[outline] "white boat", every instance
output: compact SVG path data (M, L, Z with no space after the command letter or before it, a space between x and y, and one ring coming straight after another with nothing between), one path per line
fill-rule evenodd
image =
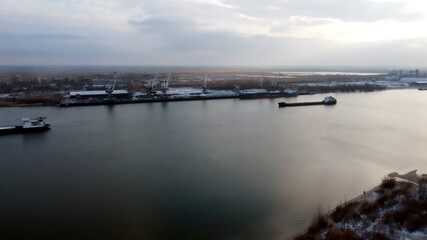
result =
M51 129L51 125L47 123L45 123L45 117L39 117L37 118L23 118L22 121L22 125L14 126L12 126L0 127L0 135L9 134L21 133L36 132L46 131Z

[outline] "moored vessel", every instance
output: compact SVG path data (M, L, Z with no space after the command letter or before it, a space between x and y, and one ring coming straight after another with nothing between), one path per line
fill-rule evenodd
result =
M24 133L37 132L41 132L46 131L51 129L51 125L47 123L45 123L45 117L40 117L36 118L23 118L22 121L22 125L0 127L0 135L13 134Z
M279 107L284 107L301 106L318 105L334 105L338 102L337 101L334 97L330 96L326 97L325 97L323 101L313 102L299 102L293 103L279 102Z

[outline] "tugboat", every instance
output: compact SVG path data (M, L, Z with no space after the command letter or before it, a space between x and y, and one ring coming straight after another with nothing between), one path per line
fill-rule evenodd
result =
M285 107L300 106L317 105L334 105L338 102L337 101L334 97L330 96L326 97L325 97L323 101L315 102L301 102L293 103L279 102L279 107Z
M0 127L0 135L12 134L25 133L36 132L40 132L47 131L51 129L51 125L47 123L45 123L45 117L40 117L36 118L23 118L22 121L22 125L14 126L12 126Z

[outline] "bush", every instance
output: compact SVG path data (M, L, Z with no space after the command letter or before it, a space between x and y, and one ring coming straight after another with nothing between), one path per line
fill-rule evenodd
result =
M405 224L406 229L411 232L413 232L419 230L425 230L423 229L427 228L427 214L423 213L417 213L419 214L414 214L410 216L409 217Z
M396 185L396 180L393 178L389 177L385 177L382 182L380 186L381 189L386 189L390 190L394 188Z
M378 218L378 212L379 214L378 208L375 204L368 202L363 202L360 206L359 210L360 214L365 215L373 222L374 221Z
M383 220L384 224L389 225L392 227L399 228L397 229L402 229L405 222L409 215L409 213L404 210L397 210L393 211L386 213Z
M351 230L347 229L342 231L338 230L332 230L327 234L325 239L328 240L363 240L363 238L362 238L356 234L353 230Z
M384 208L385 204L390 198L390 196L385 194L386 195L381 195L381 196L377 198L374 204L377 206L375 207Z
M410 199L410 193L409 188L403 187L399 187L399 188L394 190L390 193L389 197L392 201L393 199L397 200L398 198L402 198L403 201Z
M420 199L426 202L427 200L427 175L425 174L423 174L419 181L419 195Z
M370 239L375 240L389 240L391 239L386 236L380 233L374 233L370 238Z
M405 228L409 230L408 231L412 232L424 230L426 227L427 229L427 215L425 214L417 214L409 217L410 218L406 221Z
M384 192L384 189L379 189L374 192L380 195L384 194L385 190Z
M351 216L354 216L356 207L360 204L357 202L350 202L352 203L345 202L345 203L337 207L331 215L332 220L337 223L347 219L351 218Z
M306 234L302 234L304 235L301 235L295 238L294 240L316 240L316 238L312 236Z
M307 233L311 235L315 235L329 228L330 228L330 224L328 221L327 217L323 214L319 212L318 212L312 221L312 222L309 227Z

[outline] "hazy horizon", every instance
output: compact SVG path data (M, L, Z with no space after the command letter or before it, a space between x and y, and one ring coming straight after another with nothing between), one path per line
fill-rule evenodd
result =
M264 65L266 66L260 65L154 65L110 64L89 64L85 65L73 64L64 65L42 64L39 65L23 64L0 65L0 69L27 68L35 68L39 69L46 68L59 68L70 69L85 68L89 69L104 68L133 68L162 69L166 68L177 69L198 69L229 70L246 70L273 70L296 71L386 71L409 70L419 69L420 70L426 70L426 67L412 66L398 66L374 65L370 66L356 65Z

